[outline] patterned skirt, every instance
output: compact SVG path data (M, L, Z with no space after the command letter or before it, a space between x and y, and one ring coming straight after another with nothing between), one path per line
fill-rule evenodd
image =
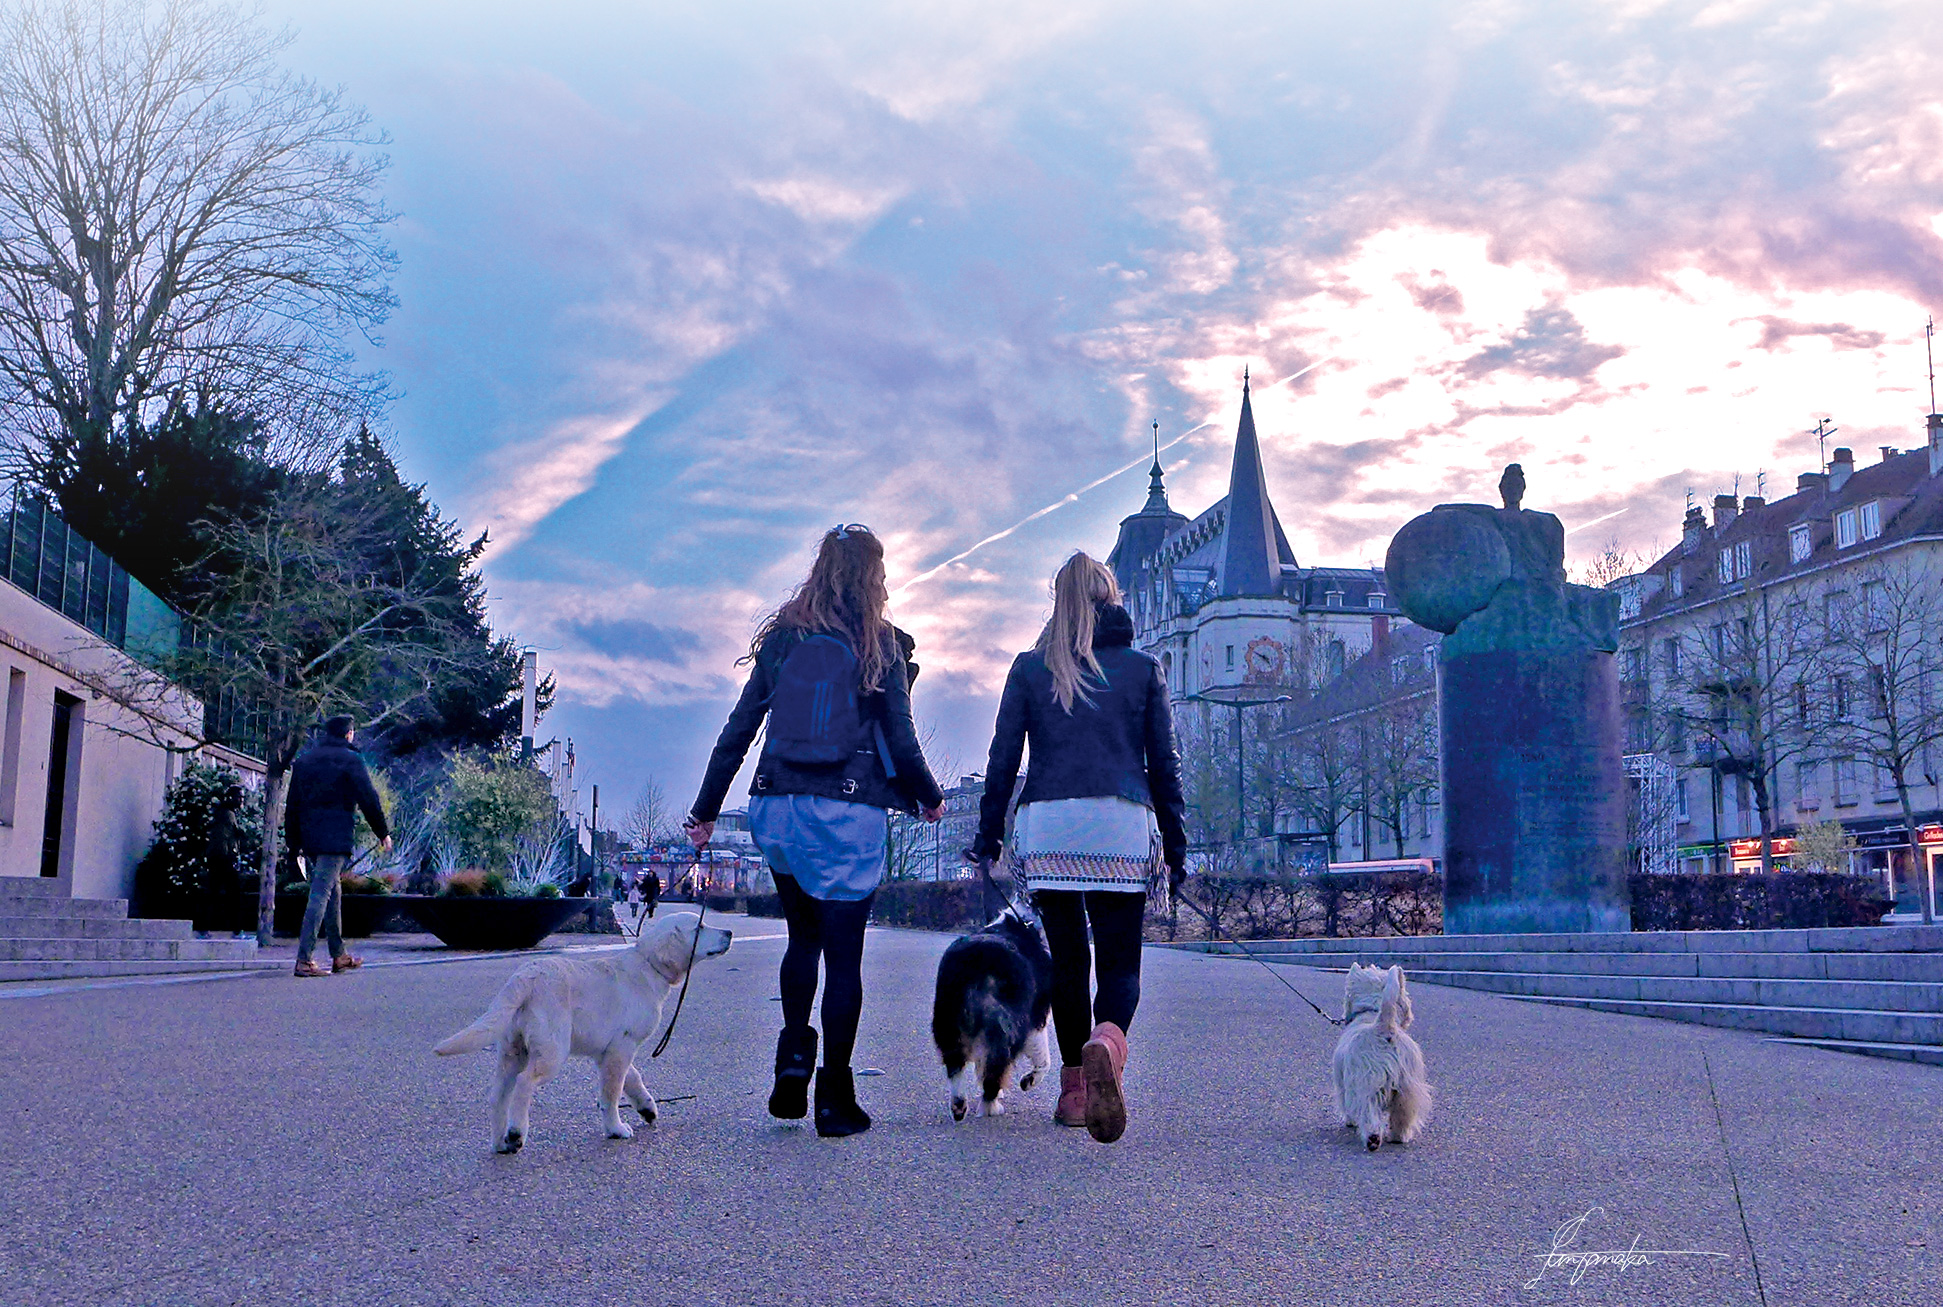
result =
M1157 861L1157 843L1153 815L1147 807L1117 796L1034 802L1017 808L1012 846L1016 870L1030 891L1051 890L1146 892Z

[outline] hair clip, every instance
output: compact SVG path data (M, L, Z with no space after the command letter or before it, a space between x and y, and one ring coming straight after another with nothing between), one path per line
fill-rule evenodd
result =
M832 528L832 534L839 540L848 538L850 532L848 527L842 524L838 524Z

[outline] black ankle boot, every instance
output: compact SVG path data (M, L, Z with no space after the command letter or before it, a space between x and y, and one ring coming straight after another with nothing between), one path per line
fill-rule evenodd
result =
M851 1068L833 1068L826 1066L818 1069L815 1086L816 1128L819 1137L843 1137L863 1132L871 1127L871 1117L857 1104Z
M817 1030L805 1026L798 1029L785 1028L779 1037L775 1061L775 1084L767 1106L771 1115L779 1119L801 1119L807 1115L810 1081L815 1064L818 1042Z

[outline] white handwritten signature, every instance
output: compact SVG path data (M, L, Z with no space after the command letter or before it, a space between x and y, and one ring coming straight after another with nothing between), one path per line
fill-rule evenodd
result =
M1576 1248L1586 1224L1594 1215L1605 1216L1604 1207L1594 1206L1581 1215L1566 1221L1554 1233L1550 1250L1535 1255L1541 1262L1539 1273L1523 1285L1527 1289L1537 1288L1548 1271L1570 1269L1568 1283L1575 1285L1593 1267L1606 1266L1619 1270L1651 1265L1658 1259L1676 1257L1698 1257L1727 1258L1729 1254L1699 1250L1650 1249L1638 1247L1642 1236L1636 1236L1629 1247L1597 1250Z

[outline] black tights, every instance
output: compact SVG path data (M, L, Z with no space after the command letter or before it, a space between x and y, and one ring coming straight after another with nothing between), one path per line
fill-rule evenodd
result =
M821 1008L824 1067L848 1068L852 1054L862 1006L861 955L874 894L858 901L818 900L805 893L792 876L775 872L774 878L787 924L788 942L780 968L779 985L786 1028L800 1029L808 1027L817 990L819 957L823 964L825 987Z
M1146 895L1137 892L1040 890L1032 896L1044 926L1053 964L1052 1011L1063 1065L1079 1066L1081 1051L1095 1022L1111 1022L1126 1031L1139 1001L1142 928ZM1097 996L1089 1003L1089 981L1097 963ZM1088 926L1091 922L1092 954L1089 958Z

